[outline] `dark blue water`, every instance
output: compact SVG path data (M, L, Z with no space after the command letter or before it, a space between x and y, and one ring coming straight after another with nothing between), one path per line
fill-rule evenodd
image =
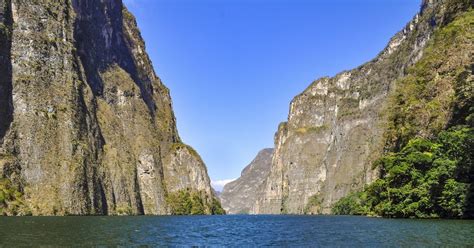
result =
M154 217L143 216L141 217L0 217L0 245L5 247L16 246L135 246L143 245L156 246L290 246L382 247L410 247L456 246L474 246L474 221L446 220L400 220L344 216L202 216L176 217L172 216Z

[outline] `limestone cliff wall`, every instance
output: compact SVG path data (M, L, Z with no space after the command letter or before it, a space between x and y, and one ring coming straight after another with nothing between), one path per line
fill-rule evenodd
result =
M270 173L266 181L263 195L256 201L253 212L277 214L282 213L300 214L307 213L329 213L333 203L353 190L359 190L379 176L372 168L372 162L383 153L386 140L384 134L387 129L387 116L384 112L390 94L396 87L396 81L406 75L408 68L423 57L423 50L437 28L453 20L455 16L473 6L471 0L425 0L422 4L421 10L405 28L393 37L387 47L373 60L353 70L343 72L331 78L322 78L314 82L291 102L288 121L280 125L275 136L275 150Z
M156 75L134 18L125 8L121 0L0 0L0 175L11 182L22 194L24 209L34 215L139 214L165 214L169 212L165 199L168 192L181 188L200 189L213 197L205 165L196 153L189 153L185 156L176 155L175 146L182 146L177 130L169 91ZM168 173L178 167L179 173ZM179 156L179 162L169 158ZM173 182L180 181L179 187Z
M263 195L263 188L270 172L273 153L273 149L264 149L258 153L256 157L242 172L240 178L225 185L220 197L224 209L230 214L242 214L251 213L255 202L258 199Z

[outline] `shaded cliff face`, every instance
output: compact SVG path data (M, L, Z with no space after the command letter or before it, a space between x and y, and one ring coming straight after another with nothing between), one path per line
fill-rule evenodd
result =
M254 160L242 171L241 176L236 180L225 185L220 197L224 209L230 214L236 214L251 213L253 212L252 207L257 199L261 197L263 193L263 186L265 185L265 181L270 172L271 164L273 153L273 149L265 149L260 151Z
M384 51L374 60L354 70L344 72L332 78L323 78L316 81L292 101L288 121L279 125L275 138L275 150L270 174L266 181L263 196L255 202L255 213L289 213L293 214L314 213L329 213L332 205L339 199L354 190L358 190L378 177L372 166L372 162L382 154L386 145L390 126L386 110L391 108L391 96L397 86L397 82L409 74L409 68L425 57L425 48L431 40L434 31L450 22L458 15L474 5L471 0L432 0L423 2L421 12L400 32L394 36ZM438 61L440 66L454 64L462 68L469 65L469 57L457 55L468 54L465 46L455 46L451 52L444 55L443 60ZM452 107L449 102L443 102L447 107L443 109L447 113L436 122L441 127L448 123ZM452 89L446 88L448 96L442 99L450 99L449 95L454 95ZM419 134L427 136L430 134L420 130ZM428 125L430 121L425 119L424 123Z
M66 0L44 1L0 0L0 71L0 110L0 176L22 194L23 204L10 214L56 215L115 214L163 214L170 213L165 199L167 194L181 187L204 190L209 198L213 197L206 169L196 152L184 156L174 148L182 145L178 135L169 92L155 73L134 18L125 8L120 0ZM172 181L188 177L177 187ZM176 168L180 167L176 173L168 173Z

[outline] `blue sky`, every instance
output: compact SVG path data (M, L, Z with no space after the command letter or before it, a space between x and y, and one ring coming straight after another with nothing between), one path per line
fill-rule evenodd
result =
M158 74L171 91L179 131L183 141L194 147L206 162L211 179L218 185L220 180L237 178L242 170L262 148L273 147L273 137L279 123L286 120L291 99L302 91L314 80L323 76L331 76L343 70L354 68L375 57L387 44L391 36L403 28L419 9L420 1L408 0L124 0L125 4L136 17L147 46L147 50Z

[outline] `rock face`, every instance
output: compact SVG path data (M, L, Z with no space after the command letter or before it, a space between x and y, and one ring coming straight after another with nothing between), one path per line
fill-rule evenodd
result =
M21 192L24 205L16 214L30 213L36 215L135 214L168 214L169 210L166 201L167 194L182 189L198 190L206 193L210 199L214 198L205 165L195 151L181 143L177 130L169 91L155 74L134 18L126 9L120 0L31 0L0 0L0 176Z
M279 125L275 138L275 150L270 173L265 183L263 195L255 202L253 213L280 214L329 213L332 205L339 199L354 190L358 190L378 177L371 164L383 153L386 142L387 116L384 112L387 106L390 95L397 86L397 80L408 74L407 69L423 57L426 44L430 41L434 31L450 22L458 15L474 5L471 0L425 0L422 5L421 12L400 32L393 37L387 47L373 60L353 70L341 73L332 78L323 78L314 82L291 102L288 121Z
M265 181L270 172L271 164L273 153L273 149L265 149L260 151L256 157L242 172L240 178L225 185L223 191L220 196L223 208L230 214L247 214L252 212L252 207L257 199L261 197L263 193L263 186L265 185Z

